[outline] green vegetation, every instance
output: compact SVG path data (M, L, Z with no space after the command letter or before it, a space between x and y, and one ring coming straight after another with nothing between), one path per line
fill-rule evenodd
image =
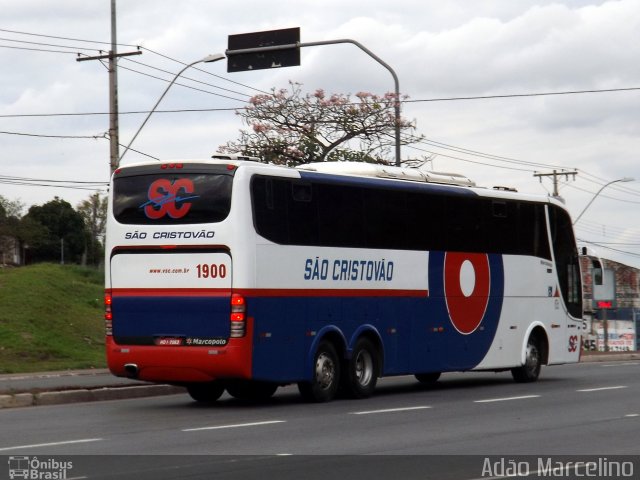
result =
M36 264L24 267L0 269L0 373L28 372L85 368L104 368L106 364L104 350L103 294L104 290L103 273L97 270L73 265Z

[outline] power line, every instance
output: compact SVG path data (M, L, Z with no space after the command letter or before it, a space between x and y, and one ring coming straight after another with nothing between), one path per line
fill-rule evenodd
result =
M6 45L0 45L0 48L4 48L20 50L33 51L49 53L55 53L68 54L66 55L72 54L76 54L73 52L56 50L26 47L10 46Z
M200 68L201 67L193 66L192 69L215 77L220 79L237 85L255 91L265 94L269 94L270 93L259 89L233 80L216 74ZM172 61L180 64L186 67L187 63L181 61L160 53L148 48L143 46L139 46L138 48Z
M0 131L0 135L1 134L32 137L49 138L66 139L98 139L107 138L105 133L98 135L87 136L71 135L57 135L39 134L18 132Z
M39 42L33 42L22 40L18 40L0 37L0 41L4 41L32 45L44 46L49 47L63 48L76 50L79 48L76 46L69 46L56 44L52 44ZM98 52L102 50L96 49L91 49L82 47L82 50L90 50Z
M640 90L640 87L622 87L624 88L601 89L594 89L552 92L520 93L522 94L503 94L476 96L453 97L433 98L429 99L403 100L403 103L436 102L473 100L496 99L510 98L531 97L566 95L587 94L634 91Z
M600 242L595 242L584 239L578 238L577 240L581 242L587 243L609 250L613 251L627 255L636 257L640 257L640 253L637 253L619 249L610 247L604 243Z
M109 115L109 112L80 112L78 113L70 112L64 113L47 113L25 114L0 114L0 118L19 118L42 117L52 117L75 116L100 116ZM228 107L224 108L205 108L156 110L155 110L154 114L161 113L186 113L235 111L239 109L238 107ZM119 115L149 114L149 110L141 110L137 111L129 111L119 112Z
M0 32L11 33L21 35L67 41L111 46L111 42L73 38L60 36L48 35L5 29L0 29ZM136 45L117 43L116 45L121 47L134 48L146 51L165 59L175 62L184 66L186 63L141 45ZM207 71L197 67L193 67L193 69L233 84L255 91L262 93L269 93L255 87L241 83ZM11 41L25 43L36 43L20 40L8 40ZM79 47L66 46L62 48L77 48ZM68 53L60 51L51 51L55 53ZM93 50L82 47L79 49ZM215 87L223 89L223 87ZM98 49L96 51L102 51Z
M239 92L205 82L183 75L180 77L184 80L188 80L208 86L222 90L232 93L245 96L250 97L250 95ZM175 73L156 67L146 64L145 63L127 58L124 58L124 60L146 67L155 70L174 76Z
M174 84L196 91L236 101L242 102L246 102L246 100L235 98L206 90L184 84L179 82L175 82ZM167 80L160 77L156 76L146 73L127 67L120 65L119 64L118 69L128 70L135 73L169 83L172 80Z

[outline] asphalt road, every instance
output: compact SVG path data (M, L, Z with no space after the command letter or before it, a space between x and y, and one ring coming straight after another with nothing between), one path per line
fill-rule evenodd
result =
M483 475L484 457L513 458L520 456L594 455L599 456L632 455L640 459L640 361L589 363L544 368L539 382L532 384L515 384L508 373L444 374L436 387L423 388L410 377L382 379L374 396L364 400L337 400L327 404L303 404L295 387L281 388L270 402L258 405L239 402L225 394L214 406L201 406L185 395L29 408L0 410L0 455L62 458L72 455L77 468L67 478L211 478L254 478L392 478L401 469L404 478L503 478L498 475Z

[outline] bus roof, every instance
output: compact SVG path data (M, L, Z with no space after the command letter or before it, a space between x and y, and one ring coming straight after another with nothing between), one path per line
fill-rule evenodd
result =
M272 172L276 175L291 176L306 171L328 176L347 177L404 183L431 184L437 185L442 188L450 188L454 190L463 189L471 191L479 196L535 202L551 203L567 210L562 200L546 195L519 192L512 188L506 187L496 187L490 188L479 186L472 180L463 175L455 173L430 171L416 168L400 167L359 162L320 162L304 164L294 168L281 165L277 165L260 162L258 158L238 155L215 155L209 159L187 159L150 161L138 162L125 165L119 168L125 168L166 164L194 163L214 165L224 164L233 166L259 170L263 173Z

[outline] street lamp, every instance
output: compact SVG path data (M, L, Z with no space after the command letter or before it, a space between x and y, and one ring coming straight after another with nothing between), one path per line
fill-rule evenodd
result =
M603 190L610 185L617 182L629 182L634 181L634 178L628 177L622 177L624 178L614 180L602 186L588 203L582 211L576 218L573 222L573 225L575 225L588 208Z
M120 162L129 149L136 138L158 106L171 87L180 76L189 68L200 63L210 63L225 59L226 57L222 54L218 53L216 54L212 54L187 65L180 71L174 77L147 116L123 152L119 159Z

